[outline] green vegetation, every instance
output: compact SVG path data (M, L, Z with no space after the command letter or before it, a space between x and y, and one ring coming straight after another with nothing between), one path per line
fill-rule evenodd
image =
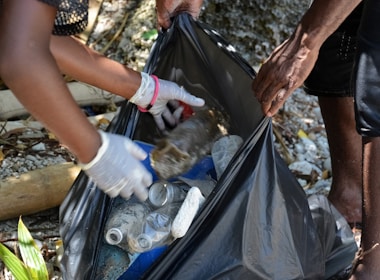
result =
M21 256L22 260L9 250L7 247L0 243L0 258L4 263L6 267L10 270L14 277L18 280L40 280L49 279L49 277L45 261L40 251L30 233L22 221L21 216L18 225L18 239Z

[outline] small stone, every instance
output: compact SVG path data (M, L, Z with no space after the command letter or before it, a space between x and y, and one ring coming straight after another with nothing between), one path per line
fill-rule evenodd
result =
M32 145L32 150L37 151L45 151L46 149L46 147L44 143L39 143L37 144L33 146Z

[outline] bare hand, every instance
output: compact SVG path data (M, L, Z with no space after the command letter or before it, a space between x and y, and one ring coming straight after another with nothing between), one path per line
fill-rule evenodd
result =
M277 47L261 67L252 85L253 92L260 103L263 112L266 116L270 117L277 113L291 93L297 88L301 86L313 68L318 56L318 51L311 51L306 46L294 41L290 38Z
M171 18L181 13L182 12L186 12L190 14L194 18L198 17L204 0L157 0L156 3L157 19L159 26L165 29L169 28L171 24Z

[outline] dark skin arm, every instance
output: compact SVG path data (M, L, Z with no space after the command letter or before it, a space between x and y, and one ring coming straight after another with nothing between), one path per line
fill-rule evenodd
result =
M262 66L253 82L252 88L255 95L261 104L262 111L266 116L270 117L276 114L293 91L302 85L314 66L318 56L320 47L323 43L339 26L362 0L315 0L311 6L302 18L291 37L276 48Z
M4 0L0 15L0 76L27 110L57 136L61 143L65 145L77 158L79 162L85 163L93 159L100 146L100 137L96 130L87 120L70 93L65 82L62 77L62 72L76 79L130 99L141 85L141 74L92 50L71 37L65 36L52 36L51 34L57 9L53 7L38 1ZM164 2L158 1L158 7ZM174 85L169 89L175 89Z
M61 72L54 58L49 49L52 30L57 9L38 1L5 0L0 15L0 75L26 109L56 135L58 139L74 153L81 162L88 162L94 157L100 145L100 137L97 131L88 121L72 97L62 77Z
M50 49L61 71L77 80L84 82L113 93L124 97L128 100L136 92L141 82L141 77L140 73L128 68L121 64L104 56L78 41L75 38L67 36L52 36L50 45Z

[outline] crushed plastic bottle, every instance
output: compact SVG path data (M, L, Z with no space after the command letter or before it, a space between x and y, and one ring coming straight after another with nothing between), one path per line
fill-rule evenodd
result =
M217 140L213 145L211 152L212 158L214 163L215 169L217 175L217 179L219 179L227 167L232 158L243 143L243 139L237 135L226 135Z
M124 250L129 251L128 236L134 228L138 226L144 218L151 210L147 204L138 202L130 201L125 202L127 203L121 203L113 209L105 226L105 240L108 244L117 246Z
M140 253L145 252L158 247L169 244L175 240L171 234L171 229L173 220L177 213L182 203L172 203L168 204L149 213L145 216L140 225L136 225L136 227L132 230L128 236L128 245L131 252L136 252Z
M204 108L197 111L188 119L180 123L156 144L156 147L150 153L151 165L160 179L167 179L174 178L189 171L192 167L204 157L210 153L213 143L222 136L228 133L229 125L229 117L226 113L215 108Z

